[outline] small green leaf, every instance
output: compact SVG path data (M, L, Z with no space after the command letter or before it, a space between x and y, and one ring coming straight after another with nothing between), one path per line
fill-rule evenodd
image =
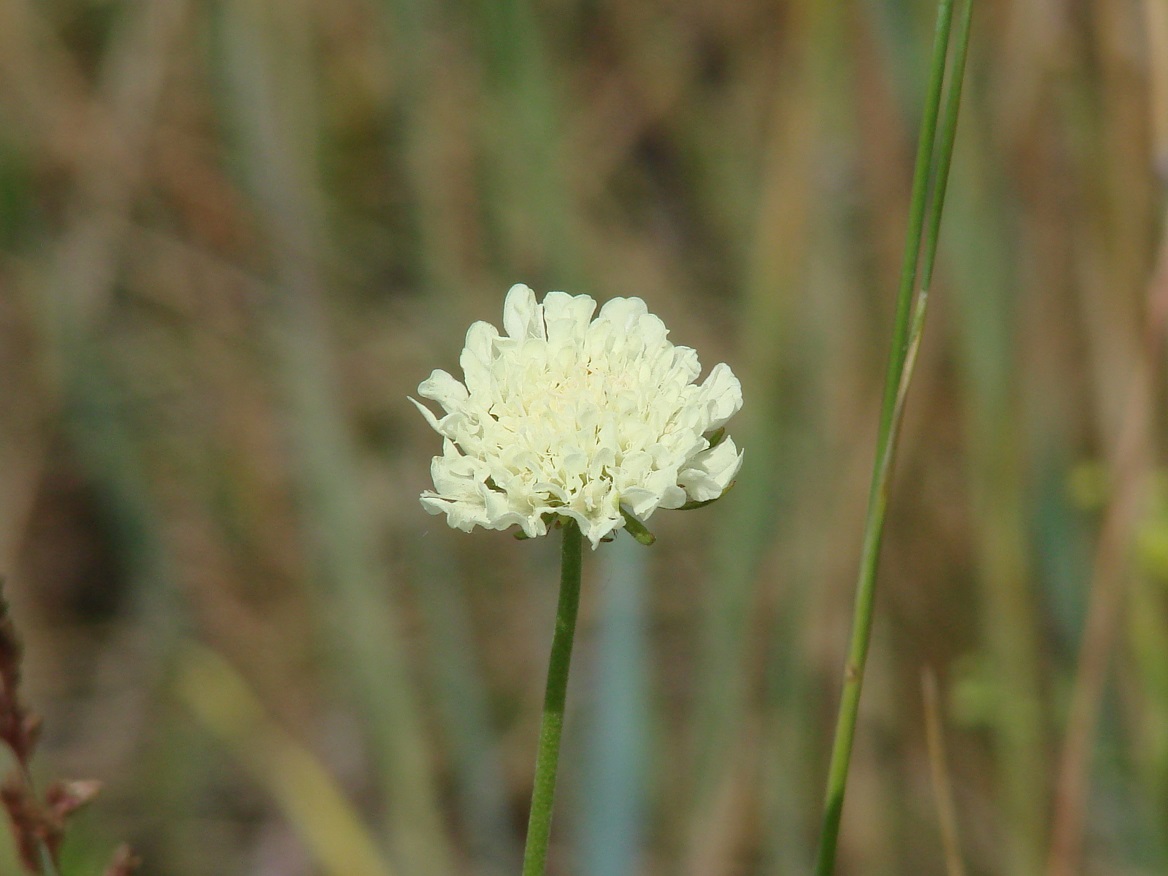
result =
M725 427L720 427L712 432L707 438L709 445L709 450L719 445L726 438L726 431Z
M647 529L643 523L623 508L621 507L621 512L626 524L626 528L630 534L639 543L646 546L651 545L655 542L655 536Z

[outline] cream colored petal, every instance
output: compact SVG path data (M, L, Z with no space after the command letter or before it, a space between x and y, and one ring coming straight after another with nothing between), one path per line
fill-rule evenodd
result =
M743 402L740 382L727 365L719 362L713 369L700 388L701 403L707 406L709 420L702 431L708 431L721 427L741 408Z
M442 431L440 427L438 418L425 406L413 398L407 396L408 400L412 402L423 415L430 426L436 431L440 433Z
M447 372L440 369L435 369L430 376L419 385L418 391L421 396L438 402L448 413L457 409L469 398L469 393L466 387Z
M516 284L508 291L504 305L504 328L508 336L517 340L528 338L545 338L542 316L542 307L537 304L534 292L525 284Z
M603 305L598 318L610 322L621 331L626 332L634 327L638 318L647 313L647 306L643 300L635 297L627 298L612 298Z
M740 469L743 457L730 438L726 438L720 444L694 457L678 477L678 484L684 489L691 501L708 501L718 498L724 492Z
M460 364L464 373L465 384L471 396L489 393L491 384L490 368L495 355L495 345L499 338L497 329L488 323L480 321L473 324L468 331L464 350L460 356Z
M552 345L581 342L586 334L597 303L588 295L572 296L562 292L549 292L544 301L544 318L546 325L548 343Z

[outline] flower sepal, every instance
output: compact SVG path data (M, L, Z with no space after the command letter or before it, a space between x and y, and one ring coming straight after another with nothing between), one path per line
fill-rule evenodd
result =
M622 506L620 510L625 522L625 528L634 539L640 544L647 546L652 545L656 539L655 535L648 530L644 523L629 512Z
M723 498L736 484L736 479L728 484L721 494L711 499L700 501L691 501L679 506L677 510L693 510L707 506Z

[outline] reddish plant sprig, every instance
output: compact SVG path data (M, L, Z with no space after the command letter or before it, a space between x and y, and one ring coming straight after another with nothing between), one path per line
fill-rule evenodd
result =
M10 614L7 602L0 592L0 738L12 752L22 770L26 772L40 735L40 720L27 709L20 698L21 664L23 650Z
M21 697L21 669L23 650L2 591L4 582L0 578L0 741L11 750L18 767L0 786L0 803L7 813L15 836L18 855L26 871L37 876L57 876L59 864L59 855L68 818L95 797L101 788L97 781L54 782L46 789L43 801L36 793L31 771L31 761L40 738L41 719L27 708ZM116 852L103 876L130 876L141 862L124 844Z

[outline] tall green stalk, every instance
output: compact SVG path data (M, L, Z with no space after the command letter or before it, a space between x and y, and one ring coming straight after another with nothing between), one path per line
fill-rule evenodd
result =
M952 0L940 0L933 49L929 85L921 124L891 352L886 379L856 592L852 631L828 778L824 815L816 869L817 876L829 876L833 873L841 818L874 612L875 588L891 476L905 400L924 326L928 289L936 251L941 214L956 125L972 10L972 0L967 3L960 27L944 118L941 124L941 149L936 155L935 145L952 21ZM930 180L936 156L931 220L926 224ZM918 266L924 257L923 283L917 291Z
M568 520L563 523L561 583L555 626L550 656L544 705L540 728L531 808L521 876L544 876L552 816L552 810L570 664L580 595L582 560L582 534L576 521Z

